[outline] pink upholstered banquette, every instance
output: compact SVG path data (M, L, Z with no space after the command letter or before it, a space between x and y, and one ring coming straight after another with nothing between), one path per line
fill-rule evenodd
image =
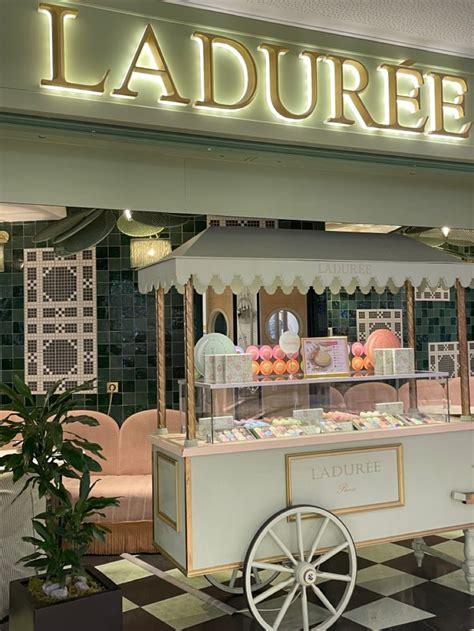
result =
M427 380L416 380L417 392L417 402L421 412L425 406L444 408L446 403L446 393L441 383L434 380L427 379ZM409 383L404 383L399 390L399 398L404 404L404 411L408 412L410 407L409 398Z
M392 386L387 384L374 382L367 382L351 386L344 395L345 402L347 410L351 412L374 411L376 403L389 402L397 401L397 390Z

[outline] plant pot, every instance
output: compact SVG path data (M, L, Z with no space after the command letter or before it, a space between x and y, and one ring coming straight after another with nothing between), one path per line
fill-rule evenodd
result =
M103 587L105 591L78 598L67 599L53 604L41 604L36 602L28 589L28 579L17 580L10 583L10 598L9 631L122 631L122 599L120 589L104 575L94 568L87 568L86 572Z

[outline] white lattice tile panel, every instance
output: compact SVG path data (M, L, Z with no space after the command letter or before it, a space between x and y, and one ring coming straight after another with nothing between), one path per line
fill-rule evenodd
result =
M459 361L458 342L439 342L429 343L428 355L429 359L429 367L430 371L448 372L450 377L457 377L459 374ZM474 341L468 341L469 352L470 374L474 376Z
M52 248L24 249L25 369L25 378L34 393L42 395L53 382L63 379L65 387L72 387L97 377L97 337L95 248L64 258L56 257Z
M434 289L427 288L423 290L416 288L415 293L415 301L425 301L436 302L441 301L443 302L450 301L450 290L441 287L437 287Z
M229 227L245 227L274 229L278 227L278 220L272 219L247 218L239 217L213 216L208 214L207 219L207 223L208 227L212 226Z
M371 333L376 330L382 328L386 328L394 332L399 338L403 346L403 319L402 310L398 309L356 309L357 339L362 342L365 342Z

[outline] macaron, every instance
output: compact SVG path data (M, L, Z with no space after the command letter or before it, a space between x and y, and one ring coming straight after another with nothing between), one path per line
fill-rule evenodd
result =
M364 350L364 345L360 342L355 342L352 344L351 351L353 356L355 357L359 357L363 354Z
M276 375L284 375L287 370L287 362L281 359L277 359L273 364L273 370Z
M251 346L248 346L245 352L245 353L250 354L252 355L252 359L255 361L258 360L259 356L259 351L258 347L254 345L249 345Z
M277 360L281 360L285 359L285 353L281 348L279 345L277 345L273 347L273 357Z
M293 359L289 359L286 363L286 369L289 374L297 374L300 370L300 365L297 359L291 358Z
M260 372L260 365L257 361L253 360L252 363L252 375L258 375Z
M273 364L270 360L265 360L261 362L260 367L260 373L265 376L270 376L273 372Z
M355 356L357 357L353 357L351 364L353 370L358 371L363 370L364 368L364 359L359 356Z
M263 360L271 360L273 356L273 350L269 345L264 345L260 347L259 353L259 357Z
M370 370L373 369L373 365L369 357L365 357L364 362L364 367L366 370Z

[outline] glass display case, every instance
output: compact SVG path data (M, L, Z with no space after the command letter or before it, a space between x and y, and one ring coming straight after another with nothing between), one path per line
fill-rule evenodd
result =
M198 440L208 443L235 443L247 441L298 437L330 432L362 432L370 430L385 430L449 422L450 416L447 373L417 372L412 374L386 376L368 375L327 378L260 378L248 383L234 383L212 384L196 381L196 402ZM182 383L180 386L180 408L185 418L185 401Z

